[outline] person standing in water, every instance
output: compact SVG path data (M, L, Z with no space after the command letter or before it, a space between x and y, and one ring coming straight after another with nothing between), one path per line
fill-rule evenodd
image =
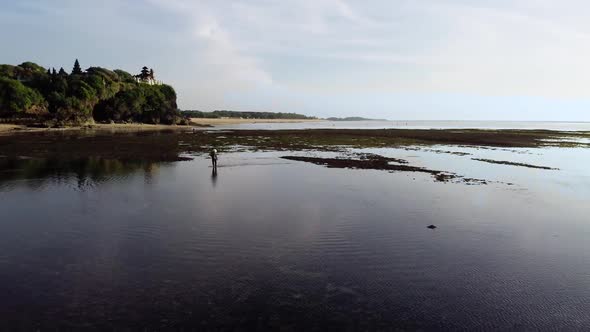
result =
M212 166L215 170L217 167L217 160L218 158L217 151L216 149L212 149L210 152L210 156L212 161Z

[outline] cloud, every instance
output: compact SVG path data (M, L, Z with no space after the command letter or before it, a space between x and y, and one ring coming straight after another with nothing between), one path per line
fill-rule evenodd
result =
M268 84L272 84L272 79L269 74L260 68L255 58L241 54L234 46L233 42L227 32L220 26L218 21L212 16L200 17L196 25L195 34L197 39L202 45L203 52L200 59L205 65L214 67L216 75L211 78L221 77L225 80L232 79L231 86L239 85L243 83Z
M120 66L131 72L143 65L153 66L159 78L175 86L181 107L206 109L225 108L261 108L279 111L305 109L313 113L368 102L366 96L378 96L378 106L384 110L402 105L394 99L404 96L433 96L443 94L455 96L485 96L486 103L496 97L524 96L571 100L588 98L590 90L590 67L586 64L590 54L590 23L585 14L590 8L590 4L580 0L565 0L559 3L548 0L483 0L476 2L465 0L299 0L284 1L264 0L130 0L124 1L106 0L99 3L87 0L25 0L5 5L0 15L0 38L14 41L15 46L3 53L4 63L31 59L44 64L71 66L70 59L80 56L82 62L108 66Z
M589 36L584 30L573 29L556 17L550 19L541 15L533 15L529 12L522 13L518 8L501 8L479 7L451 4L430 5L428 10L435 12L443 18L437 23L449 33L444 44L440 44L435 50L439 64L430 68L430 83L425 85L429 90L463 92L491 95L530 95L560 97L584 97L588 95L590 69L584 65L590 55Z
M182 35L183 40L182 50L189 59L185 68L188 72L181 82L183 86L182 91L190 103L204 105L206 109L222 108L228 105L225 96L231 92L241 92L250 90L262 85L272 85L272 76L260 66L257 58L241 53L235 46L236 42L224 27L215 11L217 8L206 3L177 0L169 1L153 0L152 3L165 10L171 11L186 23L183 30L176 32Z

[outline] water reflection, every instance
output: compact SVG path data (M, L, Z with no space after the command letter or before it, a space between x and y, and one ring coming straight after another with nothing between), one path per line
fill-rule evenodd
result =
M505 169L529 190L521 191L499 185L471 186L436 183L428 176L366 170L332 169L304 163L279 163L282 153L247 153L224 156L223 181L216 188L217 169L208 170L210 159L200 158L170 165L102 159L54 160L0 160L0 186L12 185L14 190L0 190L0 315L5 330L288 330L589 330L590 286L589 204L582 199L558 199L559 187L548 176L576 188L587 187L584 164L558 172L533 178L523 176L533 170ZM542 179L553 195L528 183ZM585 153L572 151L559 160L571 160ZM26 187L44 180L44 190L31 190ZM463 159L451 154L434 155L443 158ZM440 168L456 167L452 159ZM439 226L435 232L426 228L430 223ZM475 162L465 157L465 168ZM482 165L490 170L500 165Z
M217 185L217 178L218 174L217 167L212 167L212 170L211 181L214 187Z
M68 160L55 158L45 159L23 158L0 158L0 188L7 186L12 187L17 185L23 185L23 179L26 186L33 189L41 187L48 182L57 183L63 183L74 180L78 189L83 189L113 180L115 178L122 179L138 172L143 172L145 184L151 184L157 176L161 165L157 163L144 161L127 161L94 157L90 158L72 159Z

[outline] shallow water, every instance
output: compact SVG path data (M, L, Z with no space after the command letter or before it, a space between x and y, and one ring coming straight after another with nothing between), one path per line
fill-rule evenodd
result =
M406 159L417 165L495 181L485 186L435 182L429 175L368 170L335 169L278 158L288 153L237 153L221 155L217 174L213 174L207 159L161 164L94 159L72 161L0 160L0 316L8 329L142 328L146 330L190 327L232 329L342 330L409 329L488 329L505 330L590 329L590 205L588 201L590 149L475 149L442 147L431 149L472 153L466 157L425 150L377 149L364 151ZM481 163L470 158L522 161L560 168L554 171ZM429 223L439 226L434 231L426 228Z

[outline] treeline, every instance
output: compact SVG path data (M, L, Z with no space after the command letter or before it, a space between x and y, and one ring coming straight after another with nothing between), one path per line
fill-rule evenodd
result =
M265 112L244 112L238 111L218 110L211 112L205 112L193 110L186 110L181 112L181 114L187 117L194 118L233 118L256 119L316 119L315 117L311 117L304 115L295 113Z
M132 122L174 124L187 122L180 114L177 108L176 93L172 87L164 84L154 84L152 69L148 72L146 66L139 75L133 75L122 70L111 70L99 67L92 67L82 70L77 59L70 74L61 68L57 72L55 68L46 69L32 62L26 62L17 66L9 65L0 65L0 117L17 119L21 118L38 119L48 126L73 125L96 121L111 122Z

